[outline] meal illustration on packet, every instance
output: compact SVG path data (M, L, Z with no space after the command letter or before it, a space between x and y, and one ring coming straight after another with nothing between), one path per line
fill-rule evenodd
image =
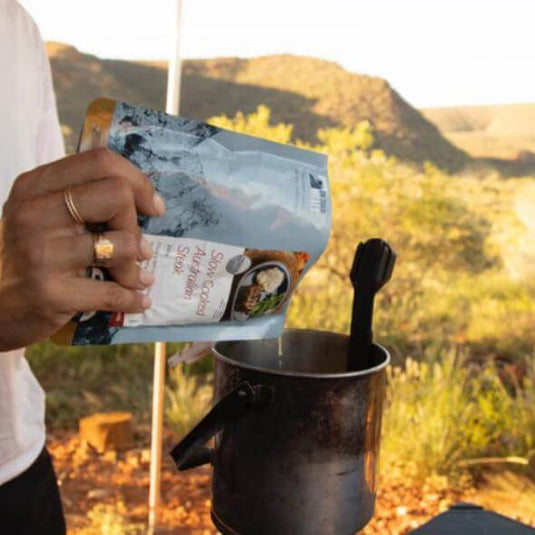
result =
M155 254L141 265L155 275L155 284L147 290L154 305L141 314L115 314L100 311L80 313L52 339L59 343L78 345L161 341L243 339L277 337L282 330L289 300L302 276L320 256L326 245L330 230L331 212L325 155L221 129L201 122L106 99L99 99L90 103L80 139L79 151L106 146L130 160L147 174L166 203L166 215L158 218L138 217L144 236L151 244ZM94 267L87 270L90 277L105 280L111 278L105 269Z

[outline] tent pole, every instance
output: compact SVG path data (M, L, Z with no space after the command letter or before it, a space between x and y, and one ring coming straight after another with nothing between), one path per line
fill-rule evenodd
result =
M160 499L162 436L164 401L166 357L166 343L162 342L155 343L154 360L151 441L150 474L149 499L149 512L148 523L149 533L154 533L158 522L158 510ZM181 76L180 43L180 36L182 13L182 0L176 0L176 13L175 26L173 34L173 44L168 67L168 78L166 102L166 112L175 115L179 113Z
M154 361L153 384L152 413L151 440L150 473L149 500L149 515L148 519L149 533L154 533L158 520L158 508L160 500L160 486L162 443L163 412L165 385L166 349L166 344L158 341L155 345Z
M175 0L177 4L176 11L176 22L175 27L172 53L169 60L166 105L166 112L175 115L179 115L180 101L181 77L182 69L180 53L180 39L182 19L182 0Z

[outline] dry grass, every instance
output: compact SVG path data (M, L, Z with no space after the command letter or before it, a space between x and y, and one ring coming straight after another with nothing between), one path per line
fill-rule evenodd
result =
M423 114L439 128L445 137L457 146L468 152L471 156L479 158L496 158L514 160L524 151L529 151L535 153L535 104L519 104L517 105L470 106L435 108L421 110Z
M445 137L453 143L469 153L471 156L479 158L497 158L514 160L521 156L522 152L527 151L535 153L535 135L529 136L499 136L483 131L476 130L468 132L444 132Z

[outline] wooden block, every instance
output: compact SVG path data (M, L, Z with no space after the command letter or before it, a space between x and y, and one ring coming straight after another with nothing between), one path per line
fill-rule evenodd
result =
M114 412L110 413L98 413L82 418L79 422L79 432L81 440L90 444L100 453L111 450L123 450L132 447L134 442L133 437L133 417L131 413L123 412Z

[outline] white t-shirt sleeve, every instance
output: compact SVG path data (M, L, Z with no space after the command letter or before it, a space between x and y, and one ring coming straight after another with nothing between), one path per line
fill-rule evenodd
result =
M65 155L65 149L60 125L58 115L49 61L47 57L43 41L39 37L39 51L42 75L43 91L42 113L38 124L36 148L36 161L37 165L50 162L59 159Z
M39 165L64 156L64 149L53 90L50 68L43 42L36 25L16 0L0 0L0 210L8 196L13 182L20 173L30 170ZM0 485L23 473L37 458L45 442L45 401L44 394L23 356L22 349L0 354ZM0 533L5 533L1 526Z

